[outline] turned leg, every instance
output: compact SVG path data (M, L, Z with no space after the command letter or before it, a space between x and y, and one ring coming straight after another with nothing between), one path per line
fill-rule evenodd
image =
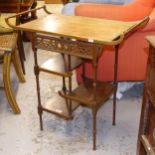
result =
M11 107L14 112L14 113L19 114L20 112L20 110L17 103L15 98L13 94L12 87L11 89L10 74L10 68L11 56L11 52L5 52L4 56L3 67L3 78L4 86L6 94L8 100L8 104L9 103Z
M112 124L115 125L116 123L116 96L118 84L117 79L118 65L118 53L119 45L116 45L115 48L115 57L114 72L114 84L115 88L113 100L113 120Z
M34 68L36 79L37 92L38 100L38 111L40 122L40 129L43 130L43 126L42 113L43 113L41 103L40 89L39 76L39 71L38 66L35 66Z
M98 56L94 55L94 61L91 63L93 63L94 71L93 78L94 76L93 82L94 96L94 103L91 104L93 104L92 107L93 123L93 150L96 150L96 120L97 110L95 109L97 109L96 105L97 95L97 57Z
M43 130L43 125L42 114L43 112L41 102L40 89L39 74L39 68L37 58L37 49L33 48L34 56L34 63L35 61L34 71L36 79L37 92L38 102L38 111L40 122L40 130Z
M16 49L12 54L12 61L14 65L16 73L20 82L24 83L25 82L25 78L22 71L19 59Z
M96 150L96 117L97 111L96 113L96 108L94 108L92 109L93 121L93 150Z
M43 125L42 114L43 112L41 104L40 88L39 77L39 70L38 66L35 66L34 68L36 79L37 92L38 100L38 111L40 122L40 129L43 130Z

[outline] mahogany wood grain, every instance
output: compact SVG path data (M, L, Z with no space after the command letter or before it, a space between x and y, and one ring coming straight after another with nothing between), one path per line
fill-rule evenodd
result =
M73 39L77 39L85 41L98 43L107 44L115 44L115 42L113 42L121 36L123 36L131 30L138 26L138 25L148 21L149 17L144 20L136 22L125 22L108 20L92 18L76 16L71 16L56 14L51 14L46 17L23 24L19 25L17 28L24 31L42 33L50 35L55 35L72 38ZM120 44L118 43L121 42L123 38L118 42L117 41L116 44Z

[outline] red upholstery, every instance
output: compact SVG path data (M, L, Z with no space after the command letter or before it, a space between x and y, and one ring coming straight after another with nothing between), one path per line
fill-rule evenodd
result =
M136 1L130 4L126 5L118 5L100 4L82 4L77 6L75 10L76 15L93 17L111 19L115 20L130 21L137 20L141 19L150 14L152 10L155 5L155 1L153 0L136 0Z
M117 20L126 21L133 21L142 19L147 16L150 16L150 20L148 24L144 29L138 30L132 34L127 38L124 40L119 49L119 53L118 74L118 80L121 81L139 81L144 80L147 60L148 54L148 45L145 39L145 36L150 35L155 35L155 0L135 0L134 2L128 5L124 5L117 6L119 5L97 4L82 4L77 6L75 11L76 15L82 16L86 16L100 18ZM98 68L98 78L99 80L110 81L113 79L114 53L114 49L111 47L105 47L102 55L99 61ZM93 73L93 70L91 64L87 63L86 66L87 67L86 76L91 77L92 77ZM77 75L78 81L81 81L81 69L80 67L77 71Z

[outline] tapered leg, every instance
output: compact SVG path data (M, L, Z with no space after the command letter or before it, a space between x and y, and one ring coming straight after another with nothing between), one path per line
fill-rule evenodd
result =
M39 68L37 58L37 49L34 48L33 50L34 54L34 63L35 61L34 71L36 78L37 93L38 101L38 111L40 122L40 130L43 130L43 125L42 114L43 112L41 102L40 89L39 74Z
M117 76L118 72L117 74L118 70L118 53L119 45L116 45L115 48L115 56L114 71L114 83L113 81L115 88L113 100L113 120L112 124L115 125L116 123L116 96L118 84L117 80Z
M96 150L96 113L97 115L96 109L93 108L92 110L93 118L93 150Z
M38 111L40 122L40 129L43 130L43 126L42 115L43 111L42 110L41 101L40 90L39 77L39 73L38 66L36 66L34 67L36 79L37 92L38 100Z
M113 120L112 125L116 125L116 100L117 86L117 82L115 85L115 90L113 100Z
M10 66L11 56L11 52L5 52L4 56L3 67L3 78L4 86L6 94L8 100L8 104L9 103L11 107L14 112L14 113L19 114L20 112L20 110L17 103L15 98L13 94L12 87L11 89L10 74Z
M66 94L66 89L67 91L66 85L66 81L65 77L62 77L62 89L65 94ZM65 59L65 55L63 54L61 54L64 64L64 67L66 71L68 71L68 67ZM68 115L70 112L69 105L68 100L69 99L65 98L66 102L66 106L68 111Z
M16 73L20 82L24 83L25 82L25 78L22 71L19 59L16 49L12 54L12 61L14 65Z

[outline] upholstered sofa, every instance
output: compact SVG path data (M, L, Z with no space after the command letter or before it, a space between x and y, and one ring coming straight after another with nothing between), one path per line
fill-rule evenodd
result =
M75 1L66 4L63 8L62 10L62 14L71 15L75 15L75 7L79 5L85 3L83 4L88 3L103 4L109 4L118 5L122 5L127 4L133 1L134 0L80 0L77 2L73 2Z
M143 81L145 77L145 75L148 53L148 44L145 39L145 36L151 35L155 35L155 0L136 0L131 3L126 5L99 4L88 4L90 3L77 5L75 8L75 14L78 16L86 16L91 17L108 19L124 21L134 21L139 20L147 16L151 17L150 18L148 25L143 28L139 30L138 30L126 38L121 45L119 49L118 75L118 80L121 81ZM102 55L99 60L98 67L98 79L103 81L109 81L113 80L114 53L114 49L110 47L106 46ZM87 62L86 65L87 69L86 74L87 77L92 77L93 73L93 71L91 63ZM81 67L79 67L77 71L77 78L80 83L81 80Z

